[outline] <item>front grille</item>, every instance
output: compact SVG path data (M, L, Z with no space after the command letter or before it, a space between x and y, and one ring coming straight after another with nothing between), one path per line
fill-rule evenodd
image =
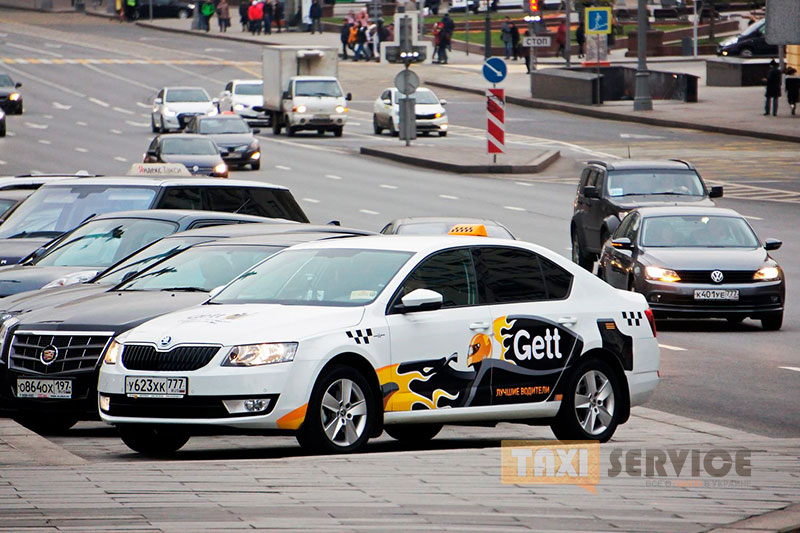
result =
M191 174L198 175L207 175L213 173L215 167L207 166L201 166L197 165L197 169L195 171L194 165L186 165Z
M22 370L47 375L94 370L105 348L111 337L112 333L79 333L73 334L37 332L16 332L13 336L9 354L10 368L17 370ZM43 352L47 349L52 347L56 349L57 354L50 364L46 364L42 359Z
M429 120L434 119L436 118L435 114L416 114L416 119Z
M155 347L148 345L125 345L122 356L123 365L130 370L157 371L192 371L201 368L210 362L219 349L219 346L180 346L167 351L157 351Z
M271 413L277 402L278 394L247 397L268 399L268 407L263 411L252 413L240 413L230 414L223 404L223 399L234 399L235 397L188 396L181 398L162 399L158 398L134 398L121 395L111 395L109 415L113 416L143 418L195 419L208 418L225 418L247 416L259 416Z
M732 271L720 270L723 275L723 279L721 283L716 283L712 281L711 276L712 270L699 270L697 271L676 271L681 278L681 282L687 283L708 284L717 285L755 283L753 277L756 271Z

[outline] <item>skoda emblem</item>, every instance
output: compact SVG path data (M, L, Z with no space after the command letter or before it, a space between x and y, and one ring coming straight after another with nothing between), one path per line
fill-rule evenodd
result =
M160 341L160 345L163 347L165 347L169 345L172 340L171 336L167 335L168 336L164 336Z
M49 345L43 349L40 355L40 359L43 364L48 365L52 363L57 359L58 355L58 350L54 345Z
M722 272L718 270L712 271L710 276L712 281L716 283L720 283L722 282L724 277Z

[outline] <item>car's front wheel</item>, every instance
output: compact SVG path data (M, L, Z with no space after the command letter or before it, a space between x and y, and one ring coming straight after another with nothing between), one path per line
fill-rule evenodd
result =
M428 441L434 438L441 430L443 426L442 424L404 424L387 426L384 429L387 434L394 439L402 442L415 443L419 443Z
M343 126L337 126L333 128L333 133L335 137L341 137L343 133Z
M159 129L155 122L154 118L151 114L151 131L154 133L159 133Z
M260 170L261 166L261 165L260 161L257 161L250 164L251 170L256 171Z
M564 390L562 403L558 414L551 427L558 440L594 440L607 443L615 431L618 424L623 405L622 391L618 376L607 363L599 359L587 359L579 364L570 377Z
M368 382L360 372L350 366L334 366L318 378L311 395L305 419L297 434L297 441L305 448L322 453L351 453L359 451L366 445L372 431L372 426L377 416L376 409L372 400L373 392Z
M190 434L180 427L138 424L125 424L118 426L118 431L122 441L132 450L145 455L158 457L163 456L168 456L174 453L186 444L190 438Z
M373 113L373 128L374 134L379 135L382 133L383 129L378 123L377 115Z
M761 317L762 329L769 331L775 331L779 330L782 326L783 318L783 313L781 310L780 312L770 313Z
M742 48L740 52L740 56L744 58L749 58L753 57L754 53L750 48Z

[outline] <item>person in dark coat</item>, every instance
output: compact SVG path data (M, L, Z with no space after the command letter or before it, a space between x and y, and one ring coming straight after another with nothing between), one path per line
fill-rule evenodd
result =
M311 20L310 30L311 34L315 34L315 30L322 34L321 24L322 8L318 0L314 0L309 10L309 16Z
M512 43L513 60L517 61L520 54L521 56L520 45L520 35L519 30L515 23L511 22L510 27Z
M778 102L781 92L781 75L775 60L771 60L769 70L766 79L765 106L764 114L765 116L769 115L770 109L770 100L772 103L772 115L777 116Z
M576 31L576 39L578 46L578 57L583 58L585 54L584 53L585 41L586 43L585 27L582 18L579 23L578 27Z
M280 0L276 0L274 5L274 9L273 16L275 24L277 28L277 32L281 34L281 22L284 16L284 6Z
M273 5L271 1L272 0L268 0L263 3L263 25L265 34L271 34L271 30L273 13Z
M348 43L350 35L350 30L353 24L353 22L345 21L340 31L340 38L342 45L342 59L348 59Z
M785 81L785 86L787 95L787 99L791 110L791 114L795 116L797 102L800 98L800 79L796 78L790 78L790 76L794 76L797 74L797 70L792 67L787 67L786 72L787 77Z
M249 29L249 24L248 11L250 4L245 0L241 0L239 7L240 24L242 25L242 31L245 32Z

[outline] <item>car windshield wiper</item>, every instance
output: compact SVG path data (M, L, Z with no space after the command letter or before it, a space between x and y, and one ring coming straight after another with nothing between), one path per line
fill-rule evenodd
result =
M198 287L173 287L171 288L164 288L159 290L163 291L186 292L210 292L204 288Z
M57 237L63 234L61 232L49 231L45 231L31 232L23 231L13 235L7 238L10 239L25 238L48 237Z

